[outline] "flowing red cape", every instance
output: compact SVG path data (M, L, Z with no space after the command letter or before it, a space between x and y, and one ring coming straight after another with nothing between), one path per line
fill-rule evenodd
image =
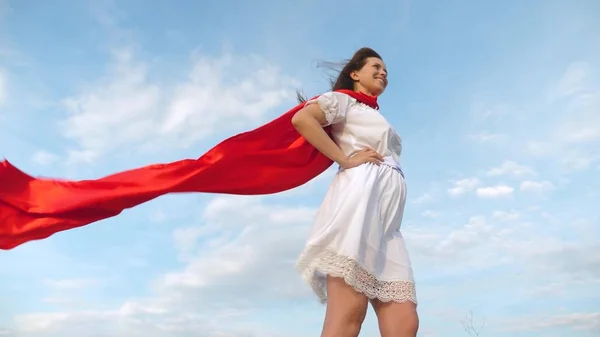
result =
M223 141L196 160L186 159L169 163L151 165L118 173L94 180L69 181L65 180L35 178L21 171L5 160L0 163L0 249L11 249L28 241L44 239L58 232L79 227L120 214L124 210L169 193L196 192L248 195L270 194L285 191L302 185L320 174L331 165L332 161L317 150L296 131L291 122L292 116L305 105L300 104L276 119L254 130L236 135ZM353 97L363 103L378 109L376 98L362 93L346 90L337 90Z

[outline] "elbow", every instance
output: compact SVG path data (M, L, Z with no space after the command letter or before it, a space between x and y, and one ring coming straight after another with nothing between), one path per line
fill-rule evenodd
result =
M294 128L298 129L301 126L302 122L303 119L301 114L298 112L296 113L295 113L291 120L291 122Z

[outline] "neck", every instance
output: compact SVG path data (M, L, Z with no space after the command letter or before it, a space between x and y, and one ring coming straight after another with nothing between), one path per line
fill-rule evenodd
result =
M364 87L357 83L354 87L354 91L370 96L374 97L378 97L376 96L378 95L374 94L368 90L367 91Z

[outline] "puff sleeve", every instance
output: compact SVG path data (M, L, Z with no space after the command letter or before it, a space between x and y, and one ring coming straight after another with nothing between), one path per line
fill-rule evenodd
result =
M345 94L337 92L327 92L314 99L307 102L306 105L317 103L324 113L327 123L325 126L339 123L344 121L351 102L351 97Z

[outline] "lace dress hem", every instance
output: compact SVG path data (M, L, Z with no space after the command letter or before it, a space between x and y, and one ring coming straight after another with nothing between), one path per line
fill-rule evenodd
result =
M363 268L355 261L350 258L331 251L318 249L317 247L308 247L300 256L296 266L303 278L311 287L322 303L326 303L327 298L325 290L326 286L325 278L315 274L319 273L335 277L343 278L346 283L358 292L362 293L370 299L377 299L383 302L389 302L391 301L400 303L408 301L417 304L416 291L414 282L402 280L396 281L382 281L377 279L374 275Z

